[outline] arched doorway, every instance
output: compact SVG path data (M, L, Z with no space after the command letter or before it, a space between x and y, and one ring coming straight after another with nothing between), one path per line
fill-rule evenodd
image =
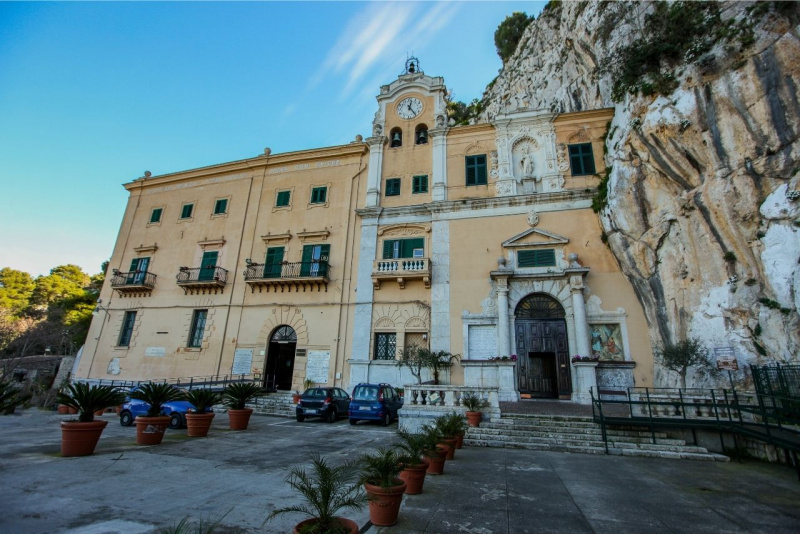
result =
M292 386L295 353L297 338L295 331L288 325L281 325L274 330L269 340L264 380L265 380L265 387L281 390L290 390Z
M559 301L549 295L541 293L534 293L521 300L515 310L515 332L518 357L518 384L520 392L527 393L536 398L571 398L571 382L568 343L565 312Z

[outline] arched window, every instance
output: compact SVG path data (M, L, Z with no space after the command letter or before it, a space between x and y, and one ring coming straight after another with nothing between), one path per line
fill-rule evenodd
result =
M289 326L284 325L275 330L271 338L270 342L297 342L296 332Z
M402 147L402 132L400 128L395 128L390 131L390 147L393 148Z
M428 143L428 128L425 124L421 124L416 127L415 132L415 144L419 145Z
M525 297L517 306L515 310L515 315L517 318L540 319L558 319L565 318L565 311L558 300L548 295L540 293L536 293Z

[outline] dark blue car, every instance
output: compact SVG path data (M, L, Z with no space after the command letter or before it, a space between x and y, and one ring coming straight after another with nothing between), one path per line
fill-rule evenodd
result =
M350 424L355 425L359 420L376 421L380 422L387 427L392 421L398 418L398 411L403 405L403 399L391 385L385 383L375 384L361 383L354 387L348 412Z
M161 414L171 418L169 427L172 429L179 429L185 427L186 423L185 415L189 409L194 410L194 406L187 401L171 401L163 404ZM122 406L120 413L120 424L123 426L129 426L133 424L135 418L140 415L145 416L150 408L149 404L140 400L128 398Z

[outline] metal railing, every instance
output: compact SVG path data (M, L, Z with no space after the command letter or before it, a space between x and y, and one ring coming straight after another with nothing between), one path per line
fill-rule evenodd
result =
M330 266L328 261L321 261L301 262L284 262L273 264L264 264L250 263L244 273L245 281L279 279L318 278L328 279L330 270Z
M222 389L229 384L234 383L261 383L261 379L248 374L243 374L239 375L223 375L169 378L146 380L128 380L73 378L71 382L77 382L86 383L92 385L109 385L113 387L128 388L132 388L145 383L158 383L171 384L177 387L185 389L199 389L203 388L212 389Z
M217 266L211 266L209 267L203 267L195 268L181 267L176 277L178 284L211 283L226 284L228 273L227 269Z
M156 274L145 271L136 271L126 272L114 271L111 280L111 288L138 287L142 287L153 288L156 280Z

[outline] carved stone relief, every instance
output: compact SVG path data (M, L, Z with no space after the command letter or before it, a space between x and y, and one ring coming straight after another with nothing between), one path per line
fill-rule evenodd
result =
M558 170L564 172L569 171L569 166L568 151L566 143L559 143L557 149L557 154Z

